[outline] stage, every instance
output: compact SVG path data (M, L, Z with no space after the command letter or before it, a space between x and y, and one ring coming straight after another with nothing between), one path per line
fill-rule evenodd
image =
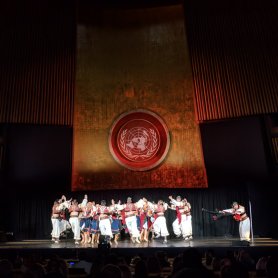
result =
M65 258L78 258L81 252L94 256L101 251L115 253L119 255L132 256L139 254L150 255L158 251L166 251L169 257L174 257L178 254L183 252L187 248L196 248L203 253L208 250L213 250L214 254L221 256L225 256L228 252L242 249L246 249L249 253L255 257L260 257L264 255L269 255L278 254L278 240L270 238L254 238L248 247L244 242L240 242L238 238L218 237L210 237L206 238L195 238L189 241L185 241L181 239L170 239L167 243L163 243L163 239L156 239L138 244L133 244L129 239L119 241L118 246L113 243L109 246L104 244L100 245L82 244L76 245L73 239L66 239L62 240L58 243L55 243L50 240L32 240L10 241L0 243L0 252L2 256L9 256L17 254L21 255L32 254L36 254L45 256L49 256L55 254L62 256Z

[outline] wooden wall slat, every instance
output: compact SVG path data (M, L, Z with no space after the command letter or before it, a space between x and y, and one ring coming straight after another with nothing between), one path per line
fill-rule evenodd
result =
M263 1L258 0L234 1L224 1L218 0L205 2L200 0L186 0L184 4L185 14L185 23L192 68L195 90L195 99L197 111L197 118L200 122L227 118L242 117L252 115L278 113L278 57L276 53L278 48L278 33L274 30L278 30L278 2L273 0Z
M201 0L184 0L186 33L190 54L195 92L195 101L196 113L198 121L205 121L278 112L278 78L277 74L278 62L277 50L278 46L278 1L270 0L223 1L219 0L205 2ZM48 1L42 0L38 1L30 0L26 1L12 0L1 4L0 15L1 30L0 35L1 42L0 49L0 123L25 123L69 125L73 125L73 108L75 84L76 46L76 0Z
M0 12L1 22L1 35L0 57L1 61L0 68L1 83L0 88L0 123L21 123L67 125L72 126L72 122L74 85L76 42L76 34L75 30L76 20L75 9L76 1L72 0L68 1L64 0L60 1L36 1L32 0L26 1L11 0L1 6ZM64 85L69 83L69 87Z

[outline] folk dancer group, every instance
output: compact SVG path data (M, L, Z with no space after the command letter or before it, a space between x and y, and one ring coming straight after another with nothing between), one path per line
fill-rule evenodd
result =
M176 199L169 195L170 205L160 199L156 204L143 198L136 202L133 202L131 197L128 197L125 204L117 203L111 199L111 204L107 205L105 200L102 200L100 204L88 201L88 196L85 195L83 201L79 204L76 199L66 200L65 195L60 199L55 201L53 205L51 218L52 222L52 239L55 243L59 243L60 235L67 229L71 228L74 235L75 244L83 243L86 244L92 244L99 243L99 235L103 236L109 243L112 238L117 246L121 230L124 226L126 231L130 236L131 241L134 243L148 242L150 233L152 233L152 238L157 238L162 237L164 243L167 243L167 237L169 234L166 223L166 219L164 214L167 209L171 209L176 211L176 220L172 223L174 234L178 237L183 237L184 241L192 239L191 203L177 195ZM66 220L65 215L66 209L69 213L69 221Z

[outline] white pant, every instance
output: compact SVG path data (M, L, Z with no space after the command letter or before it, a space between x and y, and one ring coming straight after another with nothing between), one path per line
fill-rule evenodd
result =
M56 218L51 218L52 226L52 232L51 234L53 238L58 239L59 239L61 233L60 226L60 220Z
M104 236L110 236L111 238L113 237L111 227L111 223L109 218L105 219L103 219L99 221L99 224L100 234Z
M173 222L172 227L173 225L173 230L175 235L178 236L182 235L183 237L187 237L192 236L192 219L191 215L185 216L187 215L182 214L181 217L181 223L179 224L178 218Z
M59 221L60 223L60 233L62 233L68 229L71 228L71 227L68 221L63 219Z
M239 226L239 230L240 240L243 240L250 241L250 221L249 216L248 218L240 222Z
M129 234L133 237L139 237L140 235L140 233L137 227L137 221L136 216L131 216L126 218L125 219L126 224Z
M71 226L72 230L74 234L74 239L76 240L80 240L80 223L79 223L80 221L78 217L70 217L69 222Z
M164 236L168 236L169 234L166 223L166 220L164 216L158 216L154 222L153 225L153 227L155 234L160 235L164 237Z

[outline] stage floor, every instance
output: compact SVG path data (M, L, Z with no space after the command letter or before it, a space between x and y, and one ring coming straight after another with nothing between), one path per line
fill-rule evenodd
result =
M205 248L218 247L245 246L237 238L215 237L210 237L208 238L198 238L186 241L181 239L171 239L164 243L162 239L155 239L148 242L143 242L139 244L134 244L128 239L124 240L120 240L117 246L112 240L111 244L111 248L173 248L196 247L201 247ZM76 245L73 239L62 239L59 243L55 243L50 240L28 240L14 241L0 242L0 250L7 249L47 249L74 248L81 249L94 248L98 248L97 244L92 245L90 244L80 244ZM253 242L250 243L250 247L278 247L278 239L264 238L254 238Z
M111 252L121 252L127 254L143 253L150 254L160 250L165 250L169 254L174 256L176 254L181 252L186 248L194 247L200 249L202 252L209 249L213 250L221 255L225 254L228 250L232 250L242 248L248 248L249 251L254 253L271 254L278 254L278 240L270 238L254 238L253 242L250 243L250 246L246 246L240 242L238 238L216 237L211 237L207 238L195 238L189 241L185 241L181 239L171 239L165 244L161 238L138 244L134 244L128 239L120 241L118 245L116 245L112 242L110 249ZM103 246L87 244L83 244L75 245L73 239L65 239L56 244L50 240L26 240L2 242L0 244L0 253L5 254L17 252L18 253L31 253L29 252L52 254L62 254L71 257L83 251L93 254Z

